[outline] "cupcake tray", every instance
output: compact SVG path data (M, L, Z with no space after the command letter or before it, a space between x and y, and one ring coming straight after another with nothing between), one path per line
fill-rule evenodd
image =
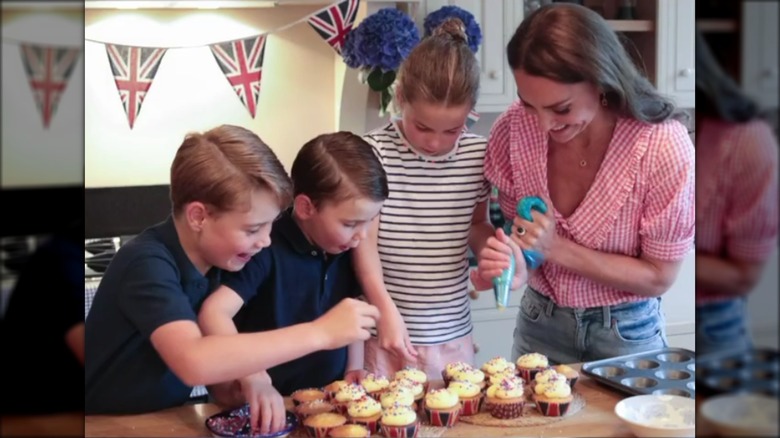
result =
M686 349L676 348L665 348L645 352L584 363L581 368L582 373L601 383L623 392L633 395L655 394L660 395L677 395L695 398L695 391L696 357L695 352Z
M780 372L780 351L769 349L748 349L750 350L716 352L701 356L697 362L696 380L700 387L709 394L750 392L748 393L759 393L775 397L780 395L778 376Z

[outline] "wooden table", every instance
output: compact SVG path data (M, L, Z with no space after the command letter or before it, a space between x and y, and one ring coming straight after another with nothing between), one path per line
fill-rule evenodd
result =
M4 415L0 416L0 437L23 436L33 436L38 437L45 436L68 437L83 436L85 417L83 412L74 412L70 413L66 413L39 415Z
M444 433L443 437L527 436L540 437L588 436L609 437L623 437L632 436L631 432L614 413L614 406L626 395L602 385L582 374L575 389L584 397L586 404L582 410L571 417L545 426L510 428L504 428L477 426L461 422ZM215 404L197 404L178 407L142 415L112 416L86 416L85 421L85 437L202 437L210 435L204 424L207 417L222 410ZM573 368L579 369L580 363Z

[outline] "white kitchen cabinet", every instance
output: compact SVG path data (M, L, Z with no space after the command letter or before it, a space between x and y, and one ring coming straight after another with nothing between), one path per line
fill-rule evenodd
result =
M747 1L743 3L742 32L742 57L741 62L742 68L741 81L744 90L763 107L774 109L778 107L778 53L777 48L779 11L777 2L771 1Z
M481 71L480 84L480 94L475 110L481 113L501 113L516 99L516 89L511 70L506 61L506 46L523 17L523 0L423 0L413 10L413 17L421 29L426 15L444 6L451 5L457 6L472 13L479 24L483 35L482 43L476 55L479 62Z
M656 78L656 86L660 92L674 99L677 105L684 108L695 108L695 0L658 0L658 6L656 32L657 45Z

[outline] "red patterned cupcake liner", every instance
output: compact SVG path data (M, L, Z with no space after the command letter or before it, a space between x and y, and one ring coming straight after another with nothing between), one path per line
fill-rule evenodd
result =
M567 381L571 389L574 389L574 387L577 381L578 381L578 377L573 377L575 378L567 379Z
M439 427L451 427L456 424L460 414L460 409L455 409L448 411L444 411L432 410L426 407L425 410L425 417L428 419L432 426Z
M383 435L388 438L416 438L418 434L419 430L419 423L420 422L416 421L410 425L404 426L387 426L381 423L381 430Z
M571 402L554 402L542 401L536 400L536 405L538 410L543 416L552 417L557 417L564 416L568 410Z
M487 401L485 403L486 410L495 418L504 419L511 419L521 417L523 412L524 401L520 401L513 403L491 403Z
M461 399L462 406L460 413L461 416L470 416L478 414L480 411L481 405L484 398L480 393L480 396L466 399Z
M334 412L342 415L347 416L348 412L348 408L349 402L344 403L340 402L333 401L334 409L335 407Z

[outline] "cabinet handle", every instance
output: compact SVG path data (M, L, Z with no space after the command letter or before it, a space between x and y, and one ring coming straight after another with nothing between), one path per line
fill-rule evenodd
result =
M479 352L479 348L480 349L478 344L477 343L473 343L474 352L475 354Z
M694 75L695 71L695 69L691 68L685 68L679 72L679 75L682 77L690 77Z
M761 72L761 77L766 79L771 78L775 76L775 71L771 69L766 69Z
M469 297L473 300L475 300L479 298L479 294L475 289L474 291L473 289L469 291Z
M494 70L492 70L488 72L488 78L491 79L497 79L498 75L498 73Z

